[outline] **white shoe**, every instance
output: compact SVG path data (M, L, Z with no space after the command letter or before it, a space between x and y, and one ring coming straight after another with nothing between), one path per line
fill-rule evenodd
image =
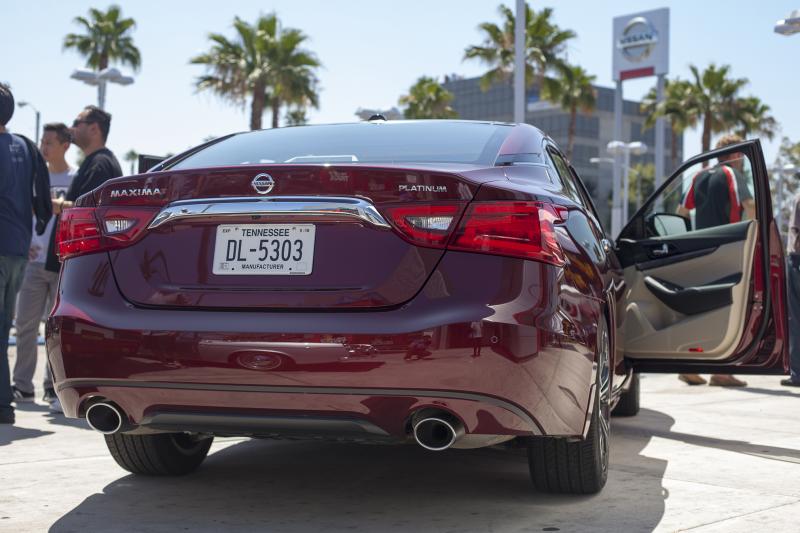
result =
M56 399L49 403L49 411L52 413L63 413L63 409L61 404L59 400L56 397Z

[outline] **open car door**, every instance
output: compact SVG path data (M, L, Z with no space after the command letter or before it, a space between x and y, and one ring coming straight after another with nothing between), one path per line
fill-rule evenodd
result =
M788 347L783 246L773 216L767 171L759 140L752 140L700 155L686 162L650 197L622 231L616 245L626 284L623 318L618 324L624 339L624 353L629 364L638 372L781 374L788 370Z

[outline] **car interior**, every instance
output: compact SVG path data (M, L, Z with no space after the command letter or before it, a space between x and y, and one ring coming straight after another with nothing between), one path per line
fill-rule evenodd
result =
M618 241L627 289L624 323L626 356L647 359L724 360L733 354L743 334L748 305L758 233L753 197L755 193L750 161L742 153L723 160L709 160L691 166L673 178L657 196L636 215ZM732 190L727 204L717 196L714 204L707 202L695 206L693 200L686 202L694 183L716 172L718 180L730 179L723 193ZM698 217L698 209L720 208L728 219L710 227L706 217Z

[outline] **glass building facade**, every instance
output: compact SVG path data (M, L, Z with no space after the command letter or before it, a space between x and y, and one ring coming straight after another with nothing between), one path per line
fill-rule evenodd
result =
M590 163L592 157L608 158L606 147L613 138L614 112L614 89L597 86L597 107L591 114L577 113L576 130L571 161L589 190L604 224L609 227L612 186L612 165L607 163ZM461 119L513 122L513 90L511 82L495 84L485 92L480 89L479 78L446 77L443 86L455 96L451 104ZM568 140L569 114L556 105L540 99L538 89L532 88L527 91L526 122L539 128L550 136L566 153ZM632 156L631 165L654 163L655 128L644 128L645 116L640 110L640 102L625 100L623 107L623 138L626 142L641 141L648 145L648 153L642 156ZM669 175L683 159L683 137L678 135L675 165L672 160L671 151L672 136L668 124L665 124L665 157L664 166L665 176Z

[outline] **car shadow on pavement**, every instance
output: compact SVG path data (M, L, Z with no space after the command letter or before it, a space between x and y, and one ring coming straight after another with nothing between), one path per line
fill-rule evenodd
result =
M648 531L654 529L663 517L666 494L661 482L667 462L640 454L650 439L645 431L613 435L612 463L609 481L602 494L591 496L550 495L534 492L529 479L526 455L520 451L492 449L428 452L412 445L399 447L303 441L244 440L212 453L196 473L176 479L125 475L105 487L102 493L91 495L51 526L53 532L98 529L105 531L139 530L246 531L253 530L306 531L357 529L368 531L441 531L532 530L571 531L588 527L602 531ZM667 432L674 419L651 410L640 422ZM638 417L624 421L627 428L636 427Z
M745 441L725 439L671 431L652 430L649 435L655 437L678 441L691 445L717 449L775 460L800 464L800 449L794 449L750 443ZM629 432L626 428L616 428L618 432Z
M770 389L749 386L747 387L731 387L730 390L734 390L738 392L753 393L761 395L773 396L792 397L800 400L800 388L789 389L788 387L782 390Z

